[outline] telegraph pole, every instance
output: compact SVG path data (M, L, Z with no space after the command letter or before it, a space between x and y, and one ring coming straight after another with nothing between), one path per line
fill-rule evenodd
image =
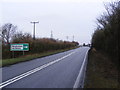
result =
M53 39L53 31L51 29L51 39Z
M67 42L68 40L68 36L66 36Z
M33 25L33 38L35 41L35 24L40 22L31 22Z
M73 36L73 43L74 41L74 34Z

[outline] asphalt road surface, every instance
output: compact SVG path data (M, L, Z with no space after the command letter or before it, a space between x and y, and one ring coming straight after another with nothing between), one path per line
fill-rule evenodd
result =
M24 62L17 64L2 68L2 80L3 78L1 85L0 83L0 88L73 88L75 84L81 69L87 53L89 49L89 47L81 47L76 49L75 49L60 53L48 56L41 58L35 59L30 61Z

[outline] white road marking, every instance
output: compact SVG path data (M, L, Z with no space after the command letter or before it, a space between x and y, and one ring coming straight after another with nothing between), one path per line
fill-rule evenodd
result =
M74 53L75 53L75 51L71 53L69 53L69 54L62 57L58 59L48 63L36 68L26 72L13 78L6 81L2 83L0 83L0 88L2 88L17 81L32 74L45 68L51 65L60 61L65 58L66 58Z
M77 88L79 88L79 82L82 75L82 73L85 63L86 59L89 49L88 49L85 54L85 56L80 70L76 80L73 87L74 90Z

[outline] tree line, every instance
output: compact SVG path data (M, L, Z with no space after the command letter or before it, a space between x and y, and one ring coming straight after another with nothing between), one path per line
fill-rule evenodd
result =
M97 27L94 33L93 32L92 41L92 47L93 47L102 52L104 52L108 54L111 58L111 60L115 63L116 63L117 66L118 62L118 48L119 50L118 46L119 32L118 32L120 29L120 1L116 1L118 2L113 2L106 5L105 6L106 12L105 12L98 18L97 19Z
M40 53L48 51L57 50L63 49L67 49L78 46L79 44L78 42L72 41L73 42L59 40L51 38L37 38L34 40L31 34L27 33L23 33L22 31L18 31L17 28L18 27L10 23L7 23L2 26L0 28L2 32L0 35L0 38L2 38L2 58L5 59L12 58L12 52L10 50L10 44L13 43L29 43L29 51L24 53L27 54L31 54ZM22 52L19 51L18 53L16 50L15 55L15 57L18 57L22 55Z

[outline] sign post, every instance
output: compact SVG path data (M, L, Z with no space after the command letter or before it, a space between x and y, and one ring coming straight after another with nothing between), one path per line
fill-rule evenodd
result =
M24 55L24 51L29 51L29 43L17 43L13 44L10 44L10 51L12 51L13 52L13 56L14 58L14 51L23 51L23 55Z
M12 58L14 58L14 51L12 51Z

